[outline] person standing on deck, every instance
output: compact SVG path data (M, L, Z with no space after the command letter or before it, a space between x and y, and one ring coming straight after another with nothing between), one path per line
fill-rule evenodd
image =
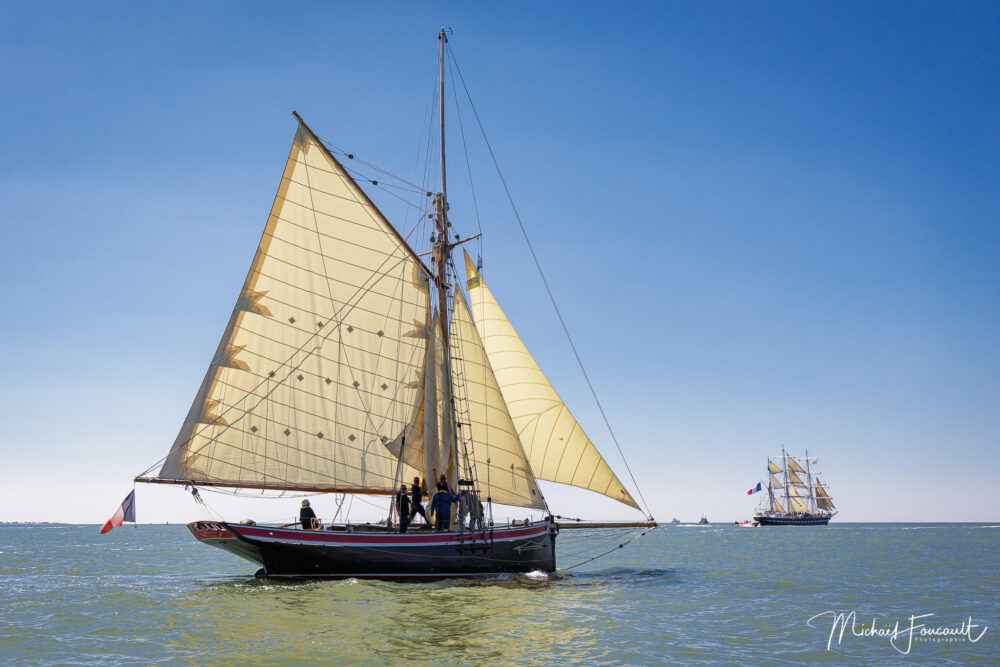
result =
M451 486L447 479L446 475L442 474L439 478L437 485L437 489L446 491L451 494L454 494L454 491Z
M423 486L419 477L415 477L411 489L412 503L409 518L411 524L417 514L421 515L428 526L431 524L429 520L422 504L423 490Z
M410 520L410 502L407 493L407 488L405 483L400 485L400 489L396 496L396 502L399 520L399 533L406 533Z
M315 513L310 506L310 501L307 499L303 499L300 511L300 522L303 529L317 529L318 520Z
M451 516L451 503L459 501L458 497L451 494L446 490L439 490L433 498L429 509L435 517L435 530L439 532L448 530L450 526Z

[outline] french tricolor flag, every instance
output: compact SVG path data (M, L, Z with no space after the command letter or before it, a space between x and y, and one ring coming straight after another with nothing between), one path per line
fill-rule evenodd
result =
M762 486L761 482L758 482L758 483L755 487L750 489L747 493L747 495L751 495L757 492L763 491L762 490Z
M108 533L114 527L121 526L124 521L135 522L135 514L134 489L124 500L111 517L105 523L100 530L100 534Z

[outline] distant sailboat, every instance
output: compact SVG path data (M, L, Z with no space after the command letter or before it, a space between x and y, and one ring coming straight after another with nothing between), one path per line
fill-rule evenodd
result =
M332 152L300 118L281 182L259 245L221 341L179 433L157 474L137 476L136 481L202 487L393 496L402 484L420 476L432 486L442 474L462 501L458 512L472 517L469 527L454 518L448 532L431 532L421 526L401 535L384 526L335 525L321 531L243 522L201 521L188 524L195 538L260 564L265 576L427 578L556 569L555 540L560 528L596 526L656 526L651 520L598 524L556 523L537 483L538 478L591 490L638 510L638 505L584 432L538 366L488 288L479 268L465 255L467 298L457 283L452 250L462 242L449 221L444 156L444 68L447 36L439 33L441 92L441 184L430 200L431 251L419 255L385 217ZM492 520L493 503L545 512L542 521L496 526Z
M788 454L782 448L782 454L777 463L772 459L768 458L768 492L754 519L762 525L827 525L836 512L832 499L819 478L819 474L811 467L819 461L815 458L810 459L807 451L805 458L801 460Z

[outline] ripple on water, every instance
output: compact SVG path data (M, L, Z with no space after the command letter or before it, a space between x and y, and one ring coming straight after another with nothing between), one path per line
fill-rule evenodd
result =
M629 664L748 661L877 664L899 660L885 643L856 637L835 651L825 651L828 631L804 625L808 617L827 609L856 610L865 617L904 618L910 613L932 613L951 622L972 615L988 624L1000 616L1000 532L995 524L968 526L841 525L820 529L740 531L701 526L689 531L659 530L602 559L567 571L413 583L360 580L275 580L254 578L252 565L193 541L184 527L147 526L98 536L95 527L0 527L0 623L0 654L13 663L126 664L168 662L220 663L245 662L283 663L339 661L354 664L403 664L448 662L454 664ZM991 662L1000 658L992 629L978 645L926 645L914 648L914 662Z

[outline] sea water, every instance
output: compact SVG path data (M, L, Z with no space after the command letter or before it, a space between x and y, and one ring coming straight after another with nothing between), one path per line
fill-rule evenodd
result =
M1000 661L1000 526L991 524L843 524L824 527L665 526L617 550L627 534L600 533L584 541L584 531L564 531L559 537L560 568L611 550L610 554L565 572L421 583L362 581L282 581L254 579L255 565L195 541L184 526L124 526L102 536L90 525L0 525L0 661L9 664L259 663L596 665L730 662L862 664L993 663Z

